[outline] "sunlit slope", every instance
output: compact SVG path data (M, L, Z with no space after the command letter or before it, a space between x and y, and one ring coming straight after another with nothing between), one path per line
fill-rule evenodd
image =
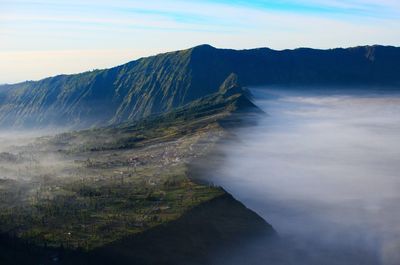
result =
M36 127L52 125L81 127L117 123L137 119L158 113L166 112L217 91L229 74L236 73L245 86L256 85L317 85L348 86L353 85L388 87L400 87L400 47L370 46L342 49L320 50L306 49L276 51L265 48L240 51L214 48L206 44L191 49L163 54L137 60L114 68L89 72L73 75L62 75L33 82L28 82L0 87L0 126L32 126Z
M191 172L188 166L193 160L207 155L218 141L229 133L222 124L240 111L258 111L247 99L239 86L234 85L236 79L233 74L224 84L219 92L159 116L154 116L132 123L124 123L119 125L61 134L55 136L38 138L34 143L16 147L8 153L1 153L0 166L3 172L0 177L0 233L42 246L94 249L180 218L186 212L196 206L226 194L223 190L217 187L194 182L190 177Z

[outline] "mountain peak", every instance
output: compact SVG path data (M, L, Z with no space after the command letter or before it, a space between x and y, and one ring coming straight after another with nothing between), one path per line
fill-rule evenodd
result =
M201 51L210 50L214 50L218 49L208 44L203 44L196 46L190 49L193 50L203 50Z
M286 50L280 51L260 49L245 50L218 49L206 44L182 51L166 53L141 59L113 68L72 75L64 75L35 82L28 82L0 87L0 126L7 127L13 126L36 127L64 125L83 127L131 121L152 115L166 112L217 92L222 92L225 97L237 93L244 93L242 87L274 85L293 86L315 85L320 86L343 86L356 85L400 88L400 78L398 74L400 70L400 48L390 47L362 47L350 49L318 50L310 49Z
M225 80L220 87L220 91L225 93L226 92L229 90L234 89L240 87L239 80L238 82L238 77L235 73L231 73Z

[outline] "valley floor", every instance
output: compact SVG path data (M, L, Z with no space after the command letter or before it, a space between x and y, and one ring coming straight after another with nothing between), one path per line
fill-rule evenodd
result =
M5 249L0 256L10 263L25 244L34 249L34 256L40 260L44 257L48 260L52 248L58 259L60 251L78 251L68 256L74 257L80 253L91 254L116 249L120 252L122 242L131 238L129 246L141 246L141 253L158 242L160 252L164 251L165 241L156 241L161 235L166 232L172 241L176 233L175 251L196 252L198 247L205 247L212 241L225 243L246 233L256 235L258 230L273 233L273 229L262 219L229 196L221 188L191 180L189 165L192 161L206 156L221 138L230 134L221 125L221 121L232 115L230 110L223 108L209 110L201 115L197 110L192 118L187 110L120 126L72 132L37 138L23 145L9 145L0 155L1 178L0 183L0 230L3 235L1 246ZM129 262L141 257L146 260L153 255L138 255L126 257ZM199 208L203 203L214 201L213 207ZM198 241L200 245L196 246L190 244ZM23 247L22 253L30 253ZM199 229L206 234L194 232ZM167 225L168 229L158 228ZM224 202L222 209L219 202ZM221 228L230 223L229 227Z

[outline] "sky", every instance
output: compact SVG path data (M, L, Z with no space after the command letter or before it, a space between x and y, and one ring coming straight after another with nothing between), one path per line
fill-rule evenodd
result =
M242 49L265 47L284 49L301 47L328 48L378 44L400 46L400 0L229 0L145 0L0 0L0 83L12 83L28 80L37 80L45 77L63 73L75 73L90 70L115 66L142 57L168 51L183 49L206 43L216 47Z

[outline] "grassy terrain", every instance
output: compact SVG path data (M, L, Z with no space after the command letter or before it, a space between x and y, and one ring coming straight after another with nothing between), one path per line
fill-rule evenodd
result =
M0 231L39 245L89 250L103 246L130 235L139 233L161 224L176 220L191 208L224 194L220 188L193 182L190 178L187 165L194 159L204 156L210 151L218 140L227 133L220 125L220 121L231 115L241 95L232 93L224 96L218 95L209 97L164 115L156 116L131 124L127 123L119 126L66 133L37 139L32 144L15 147L12 153L4 153L0 165L8 177L2 175L0 181Z
M344 49L317 50L304 48L300 49L277 51L265 48L239 51L223 49L217 49L207 45L202 45L191 49L167 53L140 59L113 68L70 75L61 75L37 81L30 81L17 84L0 86L0 127L7 128L13 127L36 128L44 126L63 126L67 124L76 128L84 128L106 124L116 124L134 119L138 120L159 113L165 113L218 91L219 87L231 73L236 73L244 86L282 86L303 87L314 86L319 89L326 87L338 88L343 87L400 88L400 48L380 46L366 46Z

